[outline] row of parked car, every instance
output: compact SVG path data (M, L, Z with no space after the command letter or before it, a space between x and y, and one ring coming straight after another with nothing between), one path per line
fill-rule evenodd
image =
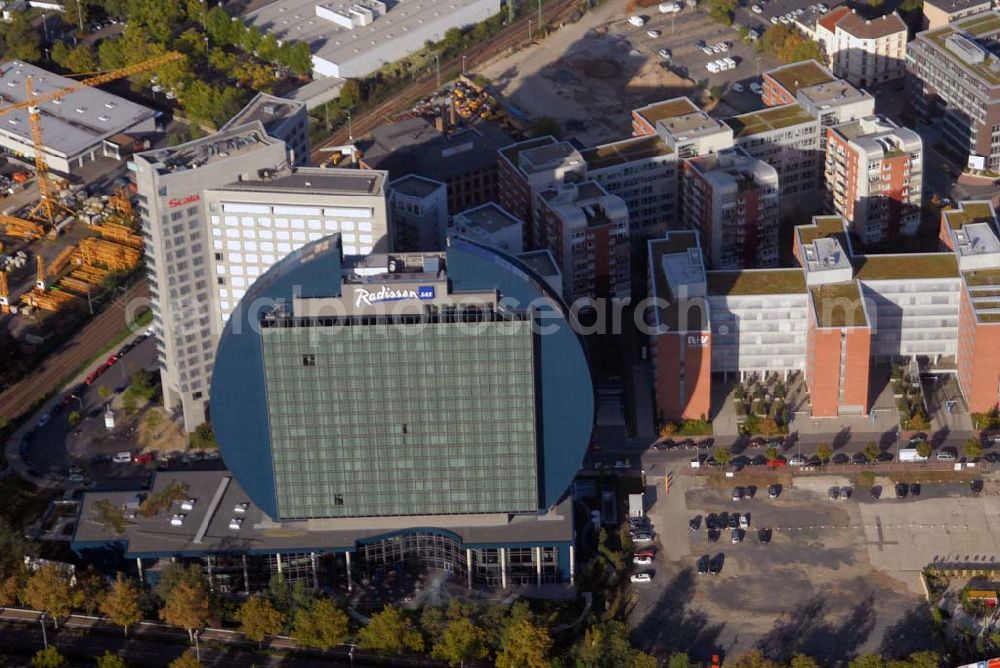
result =
M636 548L633 553L632 560L635 566L651 566L657 550L651 544L655 536L652 524L647 516L629 518L630 537ZM633 583L652 582L653 573L647 570L633 573L630 578Z

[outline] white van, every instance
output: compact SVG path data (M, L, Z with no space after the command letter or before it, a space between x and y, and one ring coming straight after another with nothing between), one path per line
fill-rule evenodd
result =
M131 452L127 451L116 453L113 458L114 463L130 463L132 460L132 456Z
M916 448L905 448L899 450L899 462L927 462L929 458L920 456Z
M637 27L641 27L645 24L646 20L645 18L639 15L634 15L628 18L630 24Z

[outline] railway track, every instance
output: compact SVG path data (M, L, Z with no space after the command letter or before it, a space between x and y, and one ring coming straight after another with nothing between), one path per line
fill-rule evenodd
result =
M514 46L528 41L528 23L537 24L537 13L533 13L506 27L499 33L481 43L469 48L465 53L441 63L441 81L448 81L463 70L463 56L467 70L500 54ZM438 88L436 72L429 72L421 76L389 99L363 114L352 119L352 133L355 138L363 136L382 123L392 121L394 116L411 108L415 101L430 94ZM545 23L552 25L579 4L579 0L555 0L542 5L542 17ZM320 164L330 155L320 150L326 147L344 145L350 141L346 127L342 128L311 151L310 160L312 164Z
M132 286L126 294L124 301L120 298L109 304L71 339L62 344L57 350L46 358L35 372L0 393L0 418L14 419L28 409L38 398L56 390L69 374L95 355L126 326L124 305L136 299L148 300L148 285L143 279Z

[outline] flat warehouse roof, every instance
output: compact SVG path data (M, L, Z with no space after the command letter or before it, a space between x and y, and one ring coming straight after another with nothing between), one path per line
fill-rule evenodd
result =
M815 61L811 60L780 67L765 73L776 81L794 96L799 89L833 81L834 77L824 68Z
M154 117L153 110L97 88L86 87L61 98L40 104L42 131L46 150L55 154L72 157L88 151L106 138L128 130L138 124ZM0 66L0 96L5 104L22 102L27 99L25 83L30 76L36 94L45 94L61 88L79 85L79 82L21 61L10 61ZM0 133L16 137L23 143L32 144L27 110L19 110L6 114L0 121Z
M674 118L692 113L699 112L699 108L687 97L682 97L655 103L636 109L635 113L645 120L651 125L655 126L657 121L669 118Z
M225 186L225 190L259 192L296 192L332 194L375 195L381 193L386 175L383 171L327 168L299 168L293 171L280 173L271 179L255 181L239 181Z

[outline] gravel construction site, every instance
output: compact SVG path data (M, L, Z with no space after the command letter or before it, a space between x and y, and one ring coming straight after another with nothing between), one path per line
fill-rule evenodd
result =
M733 501L731 487L707 487L704 480L680 475L664 497L661 477L649 512L659 549L653 565L653 582L632 584L635 603L630 619L639 646L661 652L679 649L704 662L714 653L732 657L760 647L771 658L786 661L797 652L809 654L825 666L846 665L852 658L873 651L892 658L933 647L932 623L919 576L920 570L932 562L994 564L1000 551L1000 485L988 479L982 496L972 497L968 483L923 483L917 496L895 499L892 479L876 479L883 492L876 501L868 488L854 488L849 499L831 500L828 489L852 484L847 478L836 476L797 477L772 500L765 485L758 488L753 498ZM708 513L750 513L750 527L741 543L733 544L730 530L723 530L717 541L710 543L703 523ZM699 574L697 564L704 554L723 563L719 575ZM759 529L770 529L770 541L761 541ZM693 531L688 522L700 516L702 525Z

